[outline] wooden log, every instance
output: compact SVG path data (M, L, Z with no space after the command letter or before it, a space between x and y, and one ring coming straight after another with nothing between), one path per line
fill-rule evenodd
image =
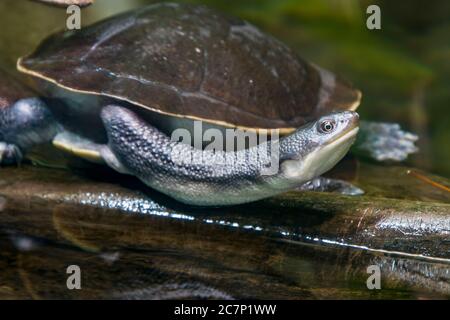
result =
M3 250L0 256L0 267L6 283L0 291L2 297L61 298L257 298L297 299L328 298L444 298L450 296L448 229L449 204L434 201L417 201L382 198L369 194L356 198L322 193L291 193L250 205L216 209L200 209L183 206L144 187L134 179L118 175L108 170L94 170L95 174L75 173L24 166L20 168L3 168L0 177L0 244ZM76 263L88 277L82 290L69 291L65 286L66 266ZM382 288L390 290L370 291L366 286L368 265L379 265L382 277Z

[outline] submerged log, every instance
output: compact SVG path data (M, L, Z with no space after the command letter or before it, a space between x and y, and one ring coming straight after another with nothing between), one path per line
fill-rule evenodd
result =
M219 226L247 232L252 232L282 239L327 243L334 245L353 246L365 246L372 250L387 250L407 254L446 259L450 257L450 243L448 242L450 229L450 204L445 197L449 197L450 193L427 186L421 181L407 174L408 168L380 168L383 173L390 170L385 180L376 182L373 176L379 174L374 167L365 165L363 176L365 180L356 183L368 192L362 196L348 196L331 193L307 192L292 192L258 202L240 206L220 208L196 208L183 205L144 186L134 178L120 175L105 169L94 169L95 176L70 173L63 170L53 170L30 167L2 169L0 193L6 200L8 207L20 210L24 203L44 209L50 209L56 204L62 204L76 208L95 208L106 209L105 212L123 212L146 216L158 217L170 221L185 221L193 224ZM440 177L440 182L445 183L444 179Z

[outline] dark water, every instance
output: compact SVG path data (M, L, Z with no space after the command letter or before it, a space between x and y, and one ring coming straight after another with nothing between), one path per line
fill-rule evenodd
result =
M358 164L350 179L368 191L364 197L354 198L330 194L296 193L245 206L221 209L199 209L183 207L145 188L134 180L121 177L107 170L81 173L29 167L2 169L0 175L0 298L46 299L51 298L283 298L291 299L374 298L430 299L450 297L450 184L448 180L415 169ZM446 176L450 176L450 115L448 111L450 75L450 25L447 1L428 1L426 13L416 1L403 2L379 1L383 15L383 31L370 32L365 29L364 1L299 0L229 1L202 1L247 19L293 46L306 58L345 76L365 93L361 113L368 119L395 121L420 134L421 153L410 160L409 164ZM16 58L26 54L49 33L64 27L66 15L64 11L21 0L1 0L0 5L0 62L3 68L14 71ZM97 0L97 4L83 11L83 25L150 1ZM82 290L67 290L68 265L78 265L82 272ZM369 275L366 268L376 264L381 270L381 290L368 290L366 283Z

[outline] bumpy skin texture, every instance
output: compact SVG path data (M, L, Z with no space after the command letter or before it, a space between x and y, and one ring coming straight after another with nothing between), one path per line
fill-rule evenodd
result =
M169 137L137 116L134 112L123 107L109 106L102 109L101 115L108 137L109 145L99 145L87 140L80 140L82 148L99 150L106 163L120 172L134 175L150 186L182 202L196 205L215 206L244 203L268 197L294 188L326 170L318 172L305 170L298 166L315 150L344 131L356 114L350 111L328 116L336 121L336 132L324 135L317 132L317 123L311 123L300 128L294 133L277 141L261 143L256 146L236 152L212 151L203 151L182 143L171 141ZM37 98L25 98L0 109L0 164L11 164L20 162L23 155L35 146L51 142L57 134L66 132L64 126L58 122L44 101ZM285 163L294 163L294 177L292 177L292 166L284 167ZM348 151L349 145L343 149L343 154ZM273 149L279 152L272 153Z
M142 120L130 110L115 106L108 106L103 109L101 114L108 136L109 148L116 157L112 164L106 155L105 159L110 166L117 168L124 168L150 186L184 203L205 206L228 205L249 202L272 196L298 186L313 177L313 173L299 171L298 177L288 177L283 166L273 174L264 174L265 170L271 166L271 159L268 155L279 142L279 157L275 158L276 164L291 161L300 164L313 151L328 139L325 135L321 138L315 138L320 135L314 129L315 123L302 127L294 133L274 143L261 143L254 147L236 152L210 151L203 151L182 143L171 141L169 137ZM344 112L342 122L347 126L348 117L354 117L353 112Z
M263 179L260 175L261 169L268 165L268 159L259 159L257 155L258 151L263 149L268 144L260 145L256 148L243 150L239 152L220 152L216 153L195 149L185 144L175 142L155 128L142 122L136 115L123 108L111 106L103 109L102 116L107 130L110 148L119 159L120 163L134 175L138 177L150 186L183 202L199 205L219 205L243 202L247 202L249 198L249 193L258 194L259 199L270 196L270 191L259 188L258 179ZM249 161L250 157L257 161Z
M86 149L96 145L107 163L119 172L135 175L150 186L183 202L199 205L222 205L248 202L267 197L292 189L316 191L328 191L332 190L351 195L362 194L361 190L345 182L322 178L304 173L299 179L289 179L283 171L275 175L265 175L261 172L268 169L273 159L258 156L270 154L272 144L268 143L241 152L207 152L194 149L187 145L173 142L165 135L127 109L120 107L106 107L101 114L109 139L109 146L93 144L90 140L86 140ZM0 109L0 165L19 163L28 150L39 144L50 143L58 132L64 132L65 128L56 121L50 110L42 100L35 98L27 98ZM296 133L281 139L279 145L279 159L281 163L291 160L300 164L309 153L323 142L311 131L312 123L299 129ZM367 123L363 122L363 139L369 131L377 139L403 145L409 148L416 137L405 133L403 138L399 139L398 128L394 125ZM389 153L401 154L403 148L388 148ZM382 153L384 149L376 144L375 152ZM368 143L373 140L361 139L360 144ZM372 129L381 127L390 129L383 131Z

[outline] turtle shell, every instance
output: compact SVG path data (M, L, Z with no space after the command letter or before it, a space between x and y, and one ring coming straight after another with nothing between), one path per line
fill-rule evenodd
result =
M80 93L106 96L125 101L159 113L177 117L202 120L225 126L251 128L278 128L290 131L310 120L332 111L354 109L359 105L360 92L352 88L347 82L324 70L301 59L292 49L248 23L239 19L226 16L204 6L165 3L145 7L107 19L77 31L60 32L49 37L29 56L19 59L18 70L55 84L64 89Z

